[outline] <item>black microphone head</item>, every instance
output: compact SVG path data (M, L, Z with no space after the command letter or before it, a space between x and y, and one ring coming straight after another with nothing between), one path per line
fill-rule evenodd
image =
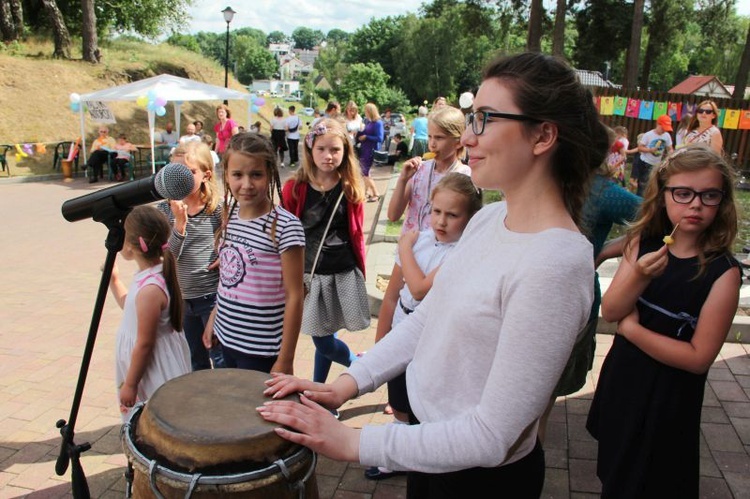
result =
M176 163L169 163L157 172L154 178L154 188L164 199L181 200L188 196L192 191L194 187L194 180L193 175L186 165Z

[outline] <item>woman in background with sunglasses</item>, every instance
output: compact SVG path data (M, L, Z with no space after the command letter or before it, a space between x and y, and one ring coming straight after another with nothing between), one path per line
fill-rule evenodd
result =
M451 255L444 261L431 289L419 307L335 381L327 386L279 374L268 381L267 395L277 398L293 392L301 392L301 403L273 400L258 410L265 419L286 426L275 431L283 437L331 458L407 471L407 497L460 497L470 490L489 490L502 497L537 498L541 494L545 474L544 454L537 438L537 424L567 361L578 334L587 321L593 298L593 248L577 227L588 184L605 155L609 137L598 119L591 94L579 83L573 70L561 60L535 52L497 59L487 67L460 143L468 149L472 180L477 187L502 191L506 201L489 204L473 217ZM335 420L325 408L336 408L349 399L371 391L405 370L407 382L410 425L386 424L355 429Z
M692 117L688 127L688 132L685 137L685 144L702 143L708 144L713 151L721 155L723 147L723 139L720 130L716 125L718 121L718 109L716 103L711 100L705 100L697 106L695 115Z

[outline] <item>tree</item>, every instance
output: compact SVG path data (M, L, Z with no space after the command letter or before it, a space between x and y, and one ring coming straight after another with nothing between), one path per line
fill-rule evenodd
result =
M83 13L82 20L82 57L84 61L95 63L99 63L99 58L98 39L96 27L96 18L94 0L81 0L81 4Z
M743 99L748 80L748 73L750 73L750 23L748 24L747 36L741 60L735 81L735 87L733 97L737 99Z
M278 44L287 42L287 36L282 32L277 30L269 33L267 37L267 44Z
M351 36L349 33L337 28L334 28L329 31L325 38L326 42L330 44L331 43L336 43L347 42Z
M258 46L266 48L267 44L267 35L261 30L254 28L248 27L240 28L232 32L237 37L242 36L246 36L252 38Z
M292 36L295 48L309 50L313 49L316 46L323 40L324 36L320 30L313 30L307 27L298 27L293 31Z
M348 64L344 62L346 58L348 44L341 42L339 43L328 43L325 47L321 49L314 63L314 67L328 82L331 86L334 94L338 92L338 86L343 80L349 69Z
M54 37L54 48L53 57L69 59L71 56L71 41L69 33L61 12L56 4L55 0L41 0L44 8L48 14L49 20L52 26Z
M268 78L278 70L278 65L276 60L272 54L267 50L265 46L258 44L256 39L252 37L244 35L234 37L232 55L237 63L237 68L235 77L244 84L249 84L256 79L264 79Z
M648 30L649 37L644 58L640 84L641 88L649 88L652 64L658 57L667 58L676 46L679 34L685 31L688 18L692 13L692 9L682 0L651 0L651 12Z
M563 57L564 53L565 32L566 14L566 0L557 0L553 36L552 51L552 55Z
M378 63L356 63L350 66L349 72L344 78L336 95L341 103L352 100L362 106L368 102L374 102L382 107L382 102L385 101L387 85L389 77Z
M544 15L542 0L531 0L527 38L526 50L533 52L541 52L542 22Z
M644 10L644 6L645 0L634 0L633 7L633 12L630 43L626 55L626 69L622 84L624 89L635 88L638 76L638 68L640 55L641 39L641 34L643 26Z
M616 61L627 47L630 34L629 25L632 18L632 10L627 4L618 0L589 0L587 6L576 13L575 20L578 37L573 53L573 59L576 67L582 69L603 71L607 62Z
M364 63L371 62L380 64L386 73L398 77L395 66L393 50L399 43L407 30L404 29L405 17L389 17L373 19L366 25L360 28L351 35L345 62L352 64L357 62ZM409 17L416 19L415 15Z
M10 0L0 0L0 31L4 42L9 42L17 39L16 32L11 11Z

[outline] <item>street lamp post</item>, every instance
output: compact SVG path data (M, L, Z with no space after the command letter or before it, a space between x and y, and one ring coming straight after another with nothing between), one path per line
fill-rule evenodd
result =
M231 7L227 6L222 12L225 21L227 25L226 36L225 61L225 88L228 88L228 76L229 54L229 27L231 22L233 18L236 13ZM228 104L228 102L225 98L224 105Z

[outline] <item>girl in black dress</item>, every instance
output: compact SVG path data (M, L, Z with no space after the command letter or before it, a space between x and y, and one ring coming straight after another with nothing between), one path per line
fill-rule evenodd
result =
M642 206L641 219L630 228L623 260L602 300L601 311L605 320L618 323L617 335L603 365L587 423L588 431L599 441L597 473L602 482L602 498L697 498L699 481L699 434L704 387L709 369L719 352L730 328L738 305L741 274L731 249L738 229L732 170L722 158L705 146L687 146L670 155L650 177Z

